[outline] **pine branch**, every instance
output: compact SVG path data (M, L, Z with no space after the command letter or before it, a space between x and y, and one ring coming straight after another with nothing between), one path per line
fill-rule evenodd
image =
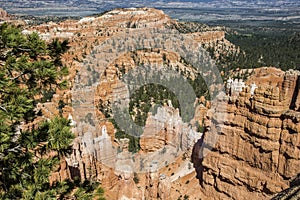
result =
M24 71L24 72L15 77L11 77L10 80L15 80L23 76L24 75L31 73L28 71Z
M4 107L0 105L0 109L8 113L8 112L5 107Z

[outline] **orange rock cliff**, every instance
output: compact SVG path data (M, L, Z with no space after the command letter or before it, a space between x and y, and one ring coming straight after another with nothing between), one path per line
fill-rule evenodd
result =
M115 139L116 127L97 107L100 103L109 111L114 98L127 99L126 87L120 81L123 73L127 73L141 63L166 65L170 69L187 72L187 77L193 78L197 72L194 68L181 61L179 53L153 49L150 53L141 48L135 52L129 51L112 60L108 56L119 43L112 44L110 49L102 49L101 45L119 35L126 35L128 31L153 29L161 31L175 28L179 35L187 36L205 48L215 46L215 56L229 52L239 52L238 48L225 39L225 33L221 27L194 27L194 25L185 25L172 19L161 11L149 8L117 9L96 17L87 17L77 21L70 20L58 23L50 23L25 28L23 33L27 34L36 31L44 39L48 41L54 38L68 39L70 43L70 50L62 56L63 62L69 69L70 90L58 91L51 102L45 103L41 108L45 117L50 117L59 113L57 109L59 102L63 101L66 105L63 109L63 115L73 120L73 130L76 135L73 145L73 153L61 163L60 169L51 176L52 180L78 177L82 180L89 179L100 182L104 188L107 199L171 199L253 199L269 199L279 192L289 187L289 180L300 174L300 115L299 72L293 71L283 72L273 68L258 68L246 81L246 85L257 84L254 93L247 86L238 94L220 96L217 102L213 102L210 110L203 105L205 100L199 100L200 105L195 106L196 113L193 120L202 123L203 116L205 128L203 135L184 122L176 109L169 105L163 106L157 114L147 118L146 125L140 140L141 150L133 156L128 150L129 141L125 139ZM216 129L219 133L216 143L204 157L201 156L206 148L205 144ZM143 163L151 163L140 171L134 163ZM97 49L102 52L103 57L96 53ZM106 61L110 63L107 67L102 66ZM167 163L154 162L160 159ZM191 31L183 32L188 26Z

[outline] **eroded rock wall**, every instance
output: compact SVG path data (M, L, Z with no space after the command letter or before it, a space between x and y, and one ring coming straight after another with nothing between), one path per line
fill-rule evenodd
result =
M28 34L36 30L42 38L48 41L57 38L61 40L68 39L70 48L62 57L63 64L69 67L70 74L67 78L74 90L57 91L54 101L44 105L43 112L46 117L50 117L59 113L57 108L60 101L67 104L61 111L64 116L72 115L76 125L73 130L77 137L74 142L72 155L68 159L68 163L62 162L58 173L53 174L53 180L61 180L68 176L72 178L79 177L82 181L87 179L101 182L106 192L107 199L176 199L188 192L191 195L201 189L196 179L195 181L193 170L190 165L189 156L181 157L169 167L165 167L162 171L170 176L172 181L168 177L160 176L162 172L155 171L137 175L139 181L133 181L136 175L131 172L124 174L118 172L111 166L101 163L101 159L116 161L117 156L106 154L110 151L101 152L100 146L93 148L95 139L103 136L102 128L106 126L105 142L110 143L117 149L118 145L114 137L115 129L112 123L105 119L105 114L100 112L97 107L101 100L104 106L109 109L113 92L119 96L125 96L124 85L118 83L118 79L122 76L121 69L127 72L140 63L150 64L155 63L164 65L166 61L172 70L185 71L193 78L195 71L191 66L186 66L176 52L164 52L155 50L151 52L142 50L121 55L106 68L103 64L109 54L105 54L101 57L93 52L97 46L119 34L124 34L132 29L157 28L162 31L167 28L169 24L177 24L178 22L171 19L161 11L148 8L139 9L120 9L110 12L98 17L88 17L78 21L69 20L64 22L43 24L36 27L28 27L23 33ZM207 27L203 30L192 33L192 38L206 48L216 46L216 54L235 52L235 47L224 38L224 31ZM157 137L162 144L152 145L151 140L144 142L145 151L141 155L148 151L163 150L162 146L171 141L178 143L179 140L172 138L174 132L171 127ZM206 107L198 107L195 120L202 126L202 117L206 111ZM115 42L107 52L115 48L118 44L117 39ZM95 62L91 64L84 58L88 57ZM189 139L185 138L180 140L187 144ZM98 85L99 78L105 80ZM130 159L126 159L119 161L125 163ZM164 61L163 53L165 53L166 60ZM188 178L181 178L188 174ZM81 76L77 76L79 70ZM186 33L190 37L190 32ZM96 123L95 119L100 119Z
M215 199L253 199L254 197L260 199L268 199L275 194L288 187L289 183L289 179L297 175L300 171L300 114L298 110L298 104L291 109L291 105L299 102L298 85L299 72L293 71L288 71L279 75L277 83L259 85L252 97L249 88L247 88L237 96L225 96L218 103L216 111L217 114L212 116L211 124L207 123L207 130L204 134L204 143L214 129L211 127L218 126L220 135L214 148L202 159L198 159L201 152L199 146L195 148L193 157L204 193L208 197ZM260 73L256 73L256 83L259 80L259 76L264 77ZM224 115L228 117L220 119Z

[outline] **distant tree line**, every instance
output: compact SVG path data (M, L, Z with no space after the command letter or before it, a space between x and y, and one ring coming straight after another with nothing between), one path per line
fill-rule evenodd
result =
M232 55L227 58L227 62L228 70L239 68L256 68L266 66L271 66L279 68L283 70L294 69L300 69L300 32L282 31L258 31L256 32L251 32L243 34L233 34L231 33L226 35L227 39L237 46L241 47L241 53L237 55Z

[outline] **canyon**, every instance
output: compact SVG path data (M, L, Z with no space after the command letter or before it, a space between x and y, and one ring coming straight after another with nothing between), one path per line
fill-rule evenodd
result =
M52 22L36 26L24 26L23 34L37 32L45 41L68 39L70 48L62 57L63 64L69 68L70 74L66 78L69 82L69 89L56 91L52 101L39 105L46 119L59 114L58 108L63 101L62 115L71 120L76 138L73 143L73 150L70 156L61 161L60 168L50 176L50 181L61 180L68 178L101 182L107 199L154 199L169 200L178 199L269 199L290 186L290 181L300 173L300 72L291 70L286 72L270 67L254 69L245 81L245 87L239 92L226 92L222 83L218 85L208 84L210 92L220 91L214 100L189 95L187 101L195 112L187 122L182 115L183 111L173 107L171 102L160 106L155 113L148 113L144 128L133 129L132 136L139 138L140 149L134 153L129 151L130 139L115 137L119 126L131 127L132 123L126 124L126 120L117 115L115 103L128 104L130 83L125 81L126 75L137 75L135 69L149 65L151 73L144 73L145 78L166 70L176 71L178 76L194 80L197 74L202 75L212 82L218 78L213 72L213 62L204 49L213 48L214 57L241 52L225 38L225 30L221 27L212 27L187 24L172 19L159 10L147 8L113 10L99 16L87 17L78 21L70 20L57 23ZM202 65L207 67L199 70L183 59L182 49L186 50L184 55L193 61L189 51L196 49L202 59ZM186 85L177 83L176 89L182 89ZM203 132L197 130L196 122L203 128ZM253 92L250 85L255 83L257 87ZM167 37L173 37L177 40L169 41Z

